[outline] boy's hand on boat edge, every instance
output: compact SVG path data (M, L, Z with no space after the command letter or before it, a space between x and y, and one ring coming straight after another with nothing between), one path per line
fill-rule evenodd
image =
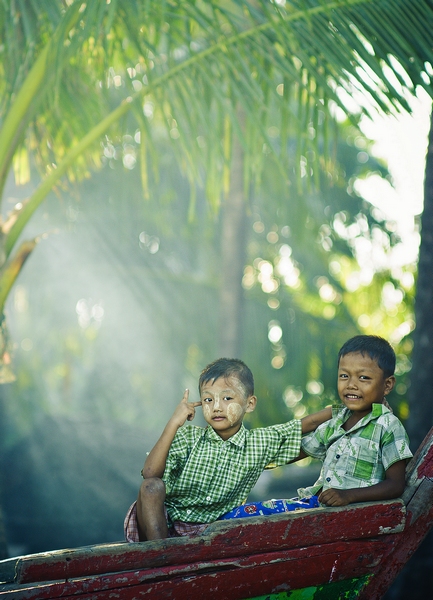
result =
M319 494L318 499L320 503L330 507L345 506L353 502L350 489L344 490L330 488L323 491Z

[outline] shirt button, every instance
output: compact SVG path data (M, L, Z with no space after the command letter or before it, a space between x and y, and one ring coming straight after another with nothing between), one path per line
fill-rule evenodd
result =
M191 511L190 509L186 509L188 510L186 511L188 515L192 512Z
M210 495L209 497L208 495L206 498L207 501L210 501L211 499Z
M327 482L330 482L331 480L330 476L329 478L328 476L326 479Z

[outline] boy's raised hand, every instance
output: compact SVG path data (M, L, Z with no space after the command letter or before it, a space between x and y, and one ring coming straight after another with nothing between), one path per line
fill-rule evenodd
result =
M201 402L188 402L189 395L189 391L187 388L184 393L181 401L173 413L172 420L180 427L184 424L186 420L191 421L195 418L195 407L201 406Z
M147 457L142 471L142 475L144 479L155 477L161 478L164 474L168 452L178 429L184 424L186 420L192 420L195 415L195 408L201 405L201 402L188 402L189 394L189 389L185 390L181 401L177 407L157 442L150 452Z

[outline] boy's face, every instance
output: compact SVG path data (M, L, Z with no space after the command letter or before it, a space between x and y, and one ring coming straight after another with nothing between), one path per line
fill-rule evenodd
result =
M366 354L356 352L347 354L340 359L338 371L338 393L341 400L345 405L348 408L361 418L370 412L373 403L382 403L383 398L393 389L396 377L392 376L385 378L382 370L378 365L376 361L372 359Z
M201 389L200 396L205 420L223 440L227 440L239 430L245 413L254 411L256 403L256 396L251 396L247 397L242 383L234 375L227 378L222 377L215 380L214 382L210 381L204 383Z

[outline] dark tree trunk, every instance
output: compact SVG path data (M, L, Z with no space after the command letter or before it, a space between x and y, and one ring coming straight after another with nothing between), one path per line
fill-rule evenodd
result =
M219 311L219 355L230 358L240 358L242 354L243 295L242 280L246 253L245 249L246 227L246 203L244 191L243 162L243 152L239 142L235 139L233 146L233 152L231 172L230 193L224 201L222 210L221 259L221 281Z
M430 428L433 424L433 396L432 385L433 363L433 111L432 113L426 162L424 193L424 207L421 222L421 235L415 305L415 317L416 327L414 333L414 346L412 360L411 383L409 394L410 414L407 424L407 428L413 450L417 448Z
M421 222L421 236L415 306L415 316L416 328L414 332L414 348L412 358L411 383L409 394L410 413L406 426L410 438L412 451L416 450L433 424L433 396L432 385L433 363L433 111L432 113L426 162L424 193L424 207ZM431 531L386 595L385 600L423 600L433 597L433 535Z

